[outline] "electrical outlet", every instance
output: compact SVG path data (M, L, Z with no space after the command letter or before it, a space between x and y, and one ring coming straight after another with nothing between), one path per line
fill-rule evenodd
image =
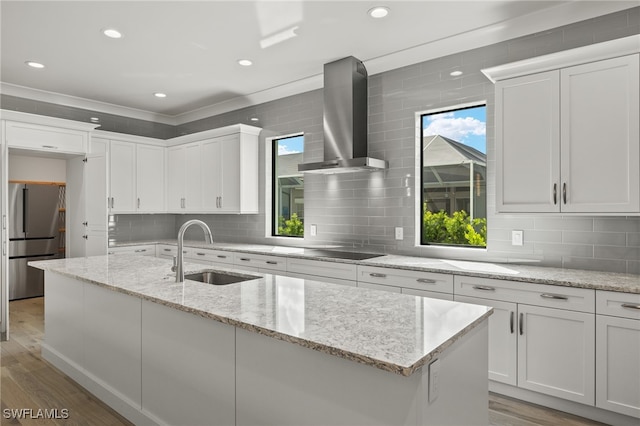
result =
M310 232L311 236L316 236L317 234L317 225L313 224L311 224L310 227Z
M515 246L523 246L523 231L521 230L512 230L512 245Z
M439 381L440 367L440 363L439 359L435 359L428 367L428 381L429 385L428 398L429 403L433 402L437 399L439 392Z
M403 228L401 227L396 227L395 230L395 239L398 240L403 240Z

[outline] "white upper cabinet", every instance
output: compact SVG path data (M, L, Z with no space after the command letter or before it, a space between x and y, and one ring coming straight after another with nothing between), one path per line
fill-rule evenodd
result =
M142 144L127 141L111 140L109 146L110 166L109 164L110 177L109 206L111 213L152 213L165 211L165 147L152 145Z
M640 195L639 90L639 54L572 67L561 70L561 155L562 211L573 212L640 212Z
M631 214L640 213L640 130L639 118L640 90L638 38L632 38L575 49L578 53L571 51L484 70L485 74L496 81L496 204L498 212L547 212Z
M67 154L84 154L87 152L88 140L88 135L87 131L54 127L36 124L21 122L15 122L7 121L6 126L6 142L10 148L15 148L24 149L32 151L57 152Z
M168 211L176 213L197 212L201 210L202 202L201 190L202 186L201 147L199 142L184 145L174 146L167 149L167 183L166 187L167 197L167 205Z

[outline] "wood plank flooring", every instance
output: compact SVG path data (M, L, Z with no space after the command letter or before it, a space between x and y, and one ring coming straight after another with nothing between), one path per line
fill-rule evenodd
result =
M1 343L0 376L0 425L96 425L100 426L131 425L127 420L104 404L42 358L40 351L40 342L44 333L43 297L10 302L10 341ZM489 394L490 426L596 426L602 424L561 412L511 399L495 394ZM38 410L48 410L57 409L58 417L66 417L48 420L44 419L18 418L5 415L9 409L32 409L32 417L37 417ZM62 410L68 410L67 416Z

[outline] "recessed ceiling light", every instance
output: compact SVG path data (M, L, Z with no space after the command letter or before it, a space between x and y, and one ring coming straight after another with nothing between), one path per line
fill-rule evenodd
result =
M155 95L153 96L160 98L165 98L168 96L165 93L157 92L153 94Z
M254 122L258 122L259 120L260 119L256 116L251 116L250 119L250 121Z
M389 14L390 10L388 7L380 6L372 8L368 12L368 14L373 18L383 18L387 16Z
M247 59L240 59L237 61L239 65L244 66L250 66L252 65L252 61Z
M94 122L98 122L100 121L98 117L92 117L91 116L90 121L96 123Z
M462 75L463 73L462 71L458 70L454 71L453 70L450 74L450 76L456 77Z
M110 38L117 39L122 38L122 33L117 30L113 28L106 28L108 29L103 29L102 32L104 35Z
M42 63L37 62L33 61L26 61L25 64L33 68L36 68L41 69L45 67Z

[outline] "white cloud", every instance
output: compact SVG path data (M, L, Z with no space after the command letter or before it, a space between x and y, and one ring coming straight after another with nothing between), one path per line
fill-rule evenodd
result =
M486 124L483 122L472 117L461 117L455 118L453 113L444 113L435 115L429 117L429 124L424 130L424 135L441 135L457 141L462 141L469 135L474 135L478 136L485 135L486 131Z
M278 147L278 155L283 155L294 154L302 152L302 151L290 148L291 147L286 146L279 142Z

